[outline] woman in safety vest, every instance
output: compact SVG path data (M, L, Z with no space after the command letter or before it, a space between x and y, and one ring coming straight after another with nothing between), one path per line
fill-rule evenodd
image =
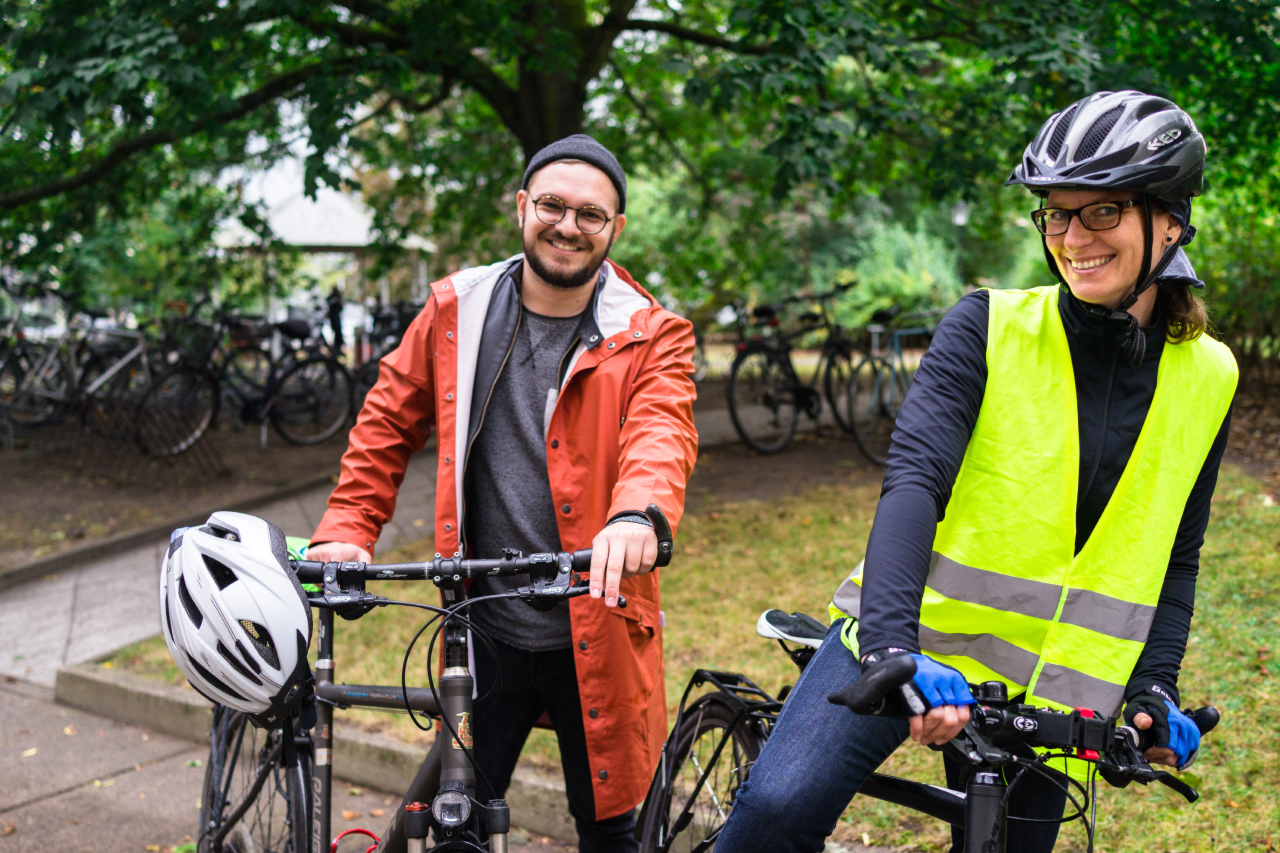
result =
M1192 241L1191 198L1200 194L1206 146L1190 117L1167 99L1127 91L1095 93L1049 118L1006 183L1027 186L1043 204L1032 216L1058 285L1023 291L980 290L963 298L941 323L899 415L866 557L833 596L831 632L792 692L719 837L716 851L818 851L861 784L909 735L920 744L945 744L969 721L970 683L1003 680L1011 698L1058 709L1091 708L1155 733L1148 760L1183 768L1194 759L1200 738L1194 723L1179 711L1178 674L1192 618L1199 552L1226 437L1237 371L1227 347L1204 335L1207 311L1191 289L1202 287L1181 247ZM928 711L907 720L855 715L825 698L886 657L912 654L918 673L902 690L905 705ZM1040 774L1029 774L1012 790L1010 816L1053 821L1064 815L1064 790ZM1009 851L1051 851L1059 825L1009 820ZM946 759L948 786L964 790L963 769ZM953 832L954 851L963 850L963 833Z

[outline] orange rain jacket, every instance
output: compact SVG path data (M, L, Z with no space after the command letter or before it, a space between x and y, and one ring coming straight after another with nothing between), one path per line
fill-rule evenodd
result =
M593 305L595 327L573 350L548 427L545 452L563 549L585 549L613 514L658 504L675 530L682 515L686 484L696 459L697 440L691 408L696 392L692 379L692 324L662 307L622 269L607 261ZM350 436L339 481L312 541L346 541L371 551L384 524L391 518L409 457L423 446L433 426L438 432L435 550L448 556L459 550L463 472L474 419L481 423L491 387L476 388L477 364L493 357L479 351L483 331L487 348L509 349L510 340L489 340L495 328L511 328L521 308L505 273L522 255L496 265L462 270L432 285L430 297L397 349L382 359L379 380L368 395ZM575 659L598 821L624 812L644 800L667 730L657 571L621 581L629 608L606 609L601 600L583 596L569 601Z

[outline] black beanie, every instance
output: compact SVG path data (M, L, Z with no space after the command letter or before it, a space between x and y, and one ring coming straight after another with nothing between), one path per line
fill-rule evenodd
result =
M523 178L522 189L527 189L532 177L537 171L554 162L566 160L578 160L589 164L599 169L609 177L617 192L619 201L618 214L624 213L626 201L626 177L616 158L609 150L592 138L584 134L575 134L550 144L539 151L530 161Z

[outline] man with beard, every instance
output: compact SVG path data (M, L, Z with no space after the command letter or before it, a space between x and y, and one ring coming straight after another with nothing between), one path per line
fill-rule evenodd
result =
M525 252L492 266L462 270L432 285L430 298L398 349L386 356L350 437L340 479L307 554L312 559L369 561L382 527L390 518L407 463L435 427L438 438L435 552L496 559L508 548L530 553L594 548L589 593L541 613L513 599L477 602L469 612L474 625L494 639L497 662L482 643L472 643L478 696L488 693L501 669L500 694L477 705L472 727L476 761L495 791L478 778L478 800L503 796L527 734L544 713L556 730L570 807L584 851L634 851L635 809L647 791L666 730L657 572L658 539L644 509L656 504L674 529L682 513L686 484L696 457L691 324L663 308L607 255L625 226L626 178L614 155L588 136L574 135L546 147L530 160L515 206ZM528 581L485 578L470 586L470 598L498 593Z

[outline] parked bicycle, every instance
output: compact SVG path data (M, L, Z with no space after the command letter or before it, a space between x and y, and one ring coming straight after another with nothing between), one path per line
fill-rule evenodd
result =
M318 443L336 434L353 414L353 379L332 346L305 321L297 319L268 324L259 318L217 309L211 321L199 320L193 311L180 320L176 336L182 340L204 342L188 348L183 357L216 378L218 394L243 424L255 423L261 426L260 442L265 449L268 425L291 444L307 445ZM281 357L272 360L269 352L274 337Z
M847 406L846 420L860 449L869 461L877 465L884 465L896 419L919 364L919 355L932 339L937 320L946 310L930 310L902 315L899 306L875 312L866 330L870 338L870 352L851 373L844 401ZM923 344L912 349L909 359L904 342ZM881 338L887 334L887 344L881 348Z
M736 345L737 353L730 369L727 391L729 413L736 432L745 444L760 453L775 453L785 449L792 439L802 412L817 425L824 411L824 398L838 426L848 432L848 404L845 399L855 367L863 357L854 340L845 329L830 318L830 302L854 285L850 283L821 294L791 297L781 302L757 307L751 312L755 325L762 328L762 332ZM827 334L808 382L801 379L792 360L793 342L800 337L823 331ZM819 309L801 314L797 329L780 333L780 314L786 305L797 302L815 302Z
M1147 733L1086 711L1062 712L1009 701L1004 682L988 682L975 687L971 720L957 737L940 748L972 771L965 793L874 772L859 789L859 794L903 806L965 830L966 849L975 853L1005 853L1008 795L1022 773L1049 774L1067 790L1075 811L1062 820L1083 820L1092 850L1094 821L1089 811L1096 801L1096 774L1115 787L1160 782L1194 803L1199 793L1173 775L1153 769L1142 755L1149 745ZM637 830L643 853L699 852L711 849L733 806L735 797L771 732L790 688L786 685L775 699L745 675L700 669L695 672L680 701L676 719L642 810ZM890 665L872 670L828 699L865 715L878 711L888 694L915 676L915 660L905 655L889 659ZM757 633L778 642L802 671L824 639L827 628L806 614L769 610L759 617ZM1046 766L1050 758L1067 758L1088 762L1095 771L1086 786ZM1210 707L1188 712L1204 734L1218 723L1218 712ZM689 702L693 691L709 684L714 689ZM1002 768L1014 778L1007 784L1000 779Z
M357 412L362 406L365 398L378 379L380 360L399 346L410 324L422 309L422 304L401 301L389 306L378 305L371 315L371 330L357 329L356 352L359 365L354 372L356 403Z
M465 617L468 605L490 598L517 598L537 608L589 592L579 573L589 572L592 550L524 556L512 550L499 560L472 560L437 555L432 561L400 564L326 563L291 558L289 564L319 616L314 723L295 725L292 731L255 728L243 713L216 705L201 806L197 849L202 853L257 850L295 853L328 851L336 841L331 834L332 725L334 708L370 708L408 711L410 715L435 718L442 727L381 840L382 849L425 851L429 830L436 832L437 850L505 853L511 814L505 800L475 800L477 769L472 753L473 678L468 669L469 651L473 636L491 647L488 637ZM354 620L375 607L392 605L416 608L434 613L406 649L400 685L350 685L336 682L335 614ZM429 581L442 591L442 607L387 599L365 591L368 580ZM472 577L528 575L532 583L508 593L467 600L462 583ZM427 631L427 687L408 687L406 670L414 646ZM652 505L646 510L659 538L659 565L666 565L672 550L671 530L660 510ZM291 738L297 754L291 767L285 757L284 738ZM436 648L443 648L443 669L438 679L432 660Z

